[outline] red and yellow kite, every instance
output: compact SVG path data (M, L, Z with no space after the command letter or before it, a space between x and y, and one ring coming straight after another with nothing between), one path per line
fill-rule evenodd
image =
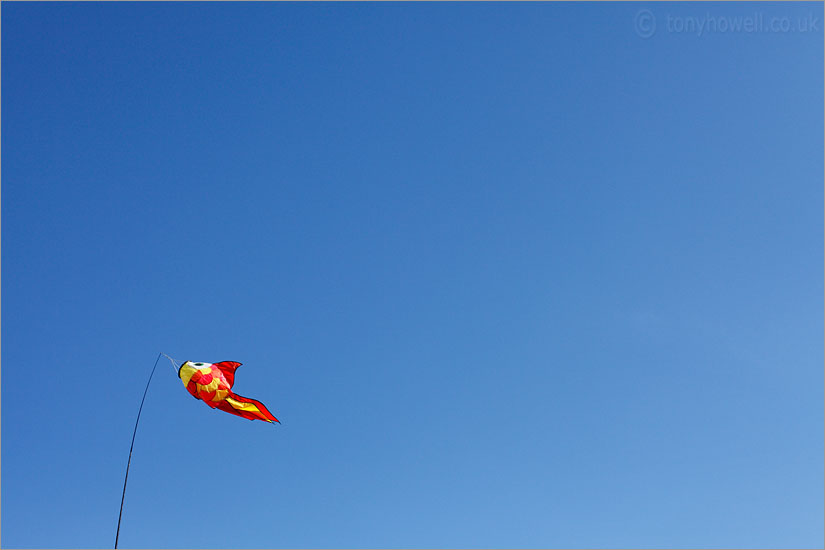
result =
M280 422L267 409L262 403L256 400L240 396L231 391L234 381L235 370L242 364L237 362L225 361L213 364L200 362L185 361L179 369L178 374L187 390L197 399L203 400L210 408L216 408L235 415L252 420L257 419L269 422Z

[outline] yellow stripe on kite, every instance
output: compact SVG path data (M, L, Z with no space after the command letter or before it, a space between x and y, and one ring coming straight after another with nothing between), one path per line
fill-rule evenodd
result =
M261 412L256 405L252 403L248 403L240 402L230 397L227 397L226 400L234 408L240 410L254 412Z
M184 386L188 386L189 382L194 374L198 369L194 368L196 367L189 366L188 361L185 365L180 368L180 377L182 381Z

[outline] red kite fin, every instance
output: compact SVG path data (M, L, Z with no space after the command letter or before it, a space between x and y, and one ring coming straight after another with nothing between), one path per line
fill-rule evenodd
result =
M222 372L226 379L228 383L230 388L234 385L234 377L235 371L242 363L230 361L222 361L224 362L214 363L213 366L217 368Z

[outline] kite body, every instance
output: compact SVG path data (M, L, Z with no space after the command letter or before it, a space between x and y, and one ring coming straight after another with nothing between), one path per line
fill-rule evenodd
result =
M267 409L262 403L256 400L240 396L231 391L234 381L235 370L242 364L237 362L227 361L212 364L208 363L185 361L181 366L178 373L187 391L197 399L203 400L208 406L251 420L257 419L269 422L280 422Z

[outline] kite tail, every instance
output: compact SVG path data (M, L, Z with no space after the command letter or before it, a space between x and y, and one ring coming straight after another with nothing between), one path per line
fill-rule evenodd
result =
M259 401L238 395L230 391L225 399L221 400L217 407L219 409L238 416L252 420L256 419L268 422L281 422Z

